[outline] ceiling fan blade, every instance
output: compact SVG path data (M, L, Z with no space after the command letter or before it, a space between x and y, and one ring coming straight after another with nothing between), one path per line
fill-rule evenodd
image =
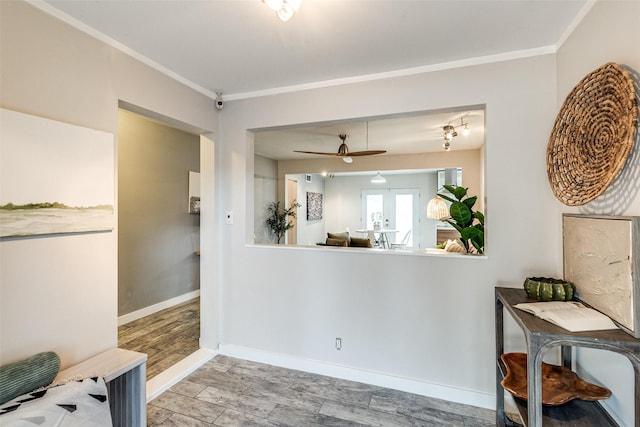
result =
M321 155L332 156L344 157L359 156L364 156L381 154L386 153L386 150L368 150L364 151L350 152L344 141L348 138L347 134L340 134L339 137L342 141L337 153L319 152L312 151L308 151L294 150L294 152L300 153Z
M350 156L364 156L382 154L386 153L386 150L369 150L365 151L350 152L346 155Z
M327 152L323 152L305 151L295 150L293 151L298 153L313 154L321 155L334 156L343 156L343 154L333 152L331 153Z

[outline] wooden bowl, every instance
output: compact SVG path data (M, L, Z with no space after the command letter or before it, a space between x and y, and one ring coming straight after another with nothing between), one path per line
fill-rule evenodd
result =
M567 368L542 362L542 404L549 406L558 406L575 399L591 401L605 399L611 396L611 391L605 388L587 382L579 378L576 373ZM517 397L526 400L527 396L527 353L507 353L500 356L506 367L507 373L501 383L503 387Z

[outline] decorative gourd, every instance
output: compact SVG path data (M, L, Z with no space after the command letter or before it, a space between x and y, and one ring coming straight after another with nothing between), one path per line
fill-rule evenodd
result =
M575 284L560 279L540 277L531 277L524 280L524 289L529 297L541 301L550 301L554 300L559 301L567 301L572 300L575 292Z

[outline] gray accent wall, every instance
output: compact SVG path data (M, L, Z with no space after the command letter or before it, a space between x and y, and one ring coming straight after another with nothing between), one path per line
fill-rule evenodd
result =
M200 137L156 122L134 113L120 109L118 116L118 223L118 315L121 316L199 289L200 285L199 258L196 252L199 248L200 214L188 214L188 171L200 171Z

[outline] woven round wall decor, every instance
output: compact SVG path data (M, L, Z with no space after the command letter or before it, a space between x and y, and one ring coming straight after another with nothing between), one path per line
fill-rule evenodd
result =
M634 141L638 120L638 107L632 77L628 72L615 63L607 63L584 77L568 95L556 119L547 147L547 173L552 190L559 201L569 206L583 205L594 199L604 192L623 167L631 151Z

